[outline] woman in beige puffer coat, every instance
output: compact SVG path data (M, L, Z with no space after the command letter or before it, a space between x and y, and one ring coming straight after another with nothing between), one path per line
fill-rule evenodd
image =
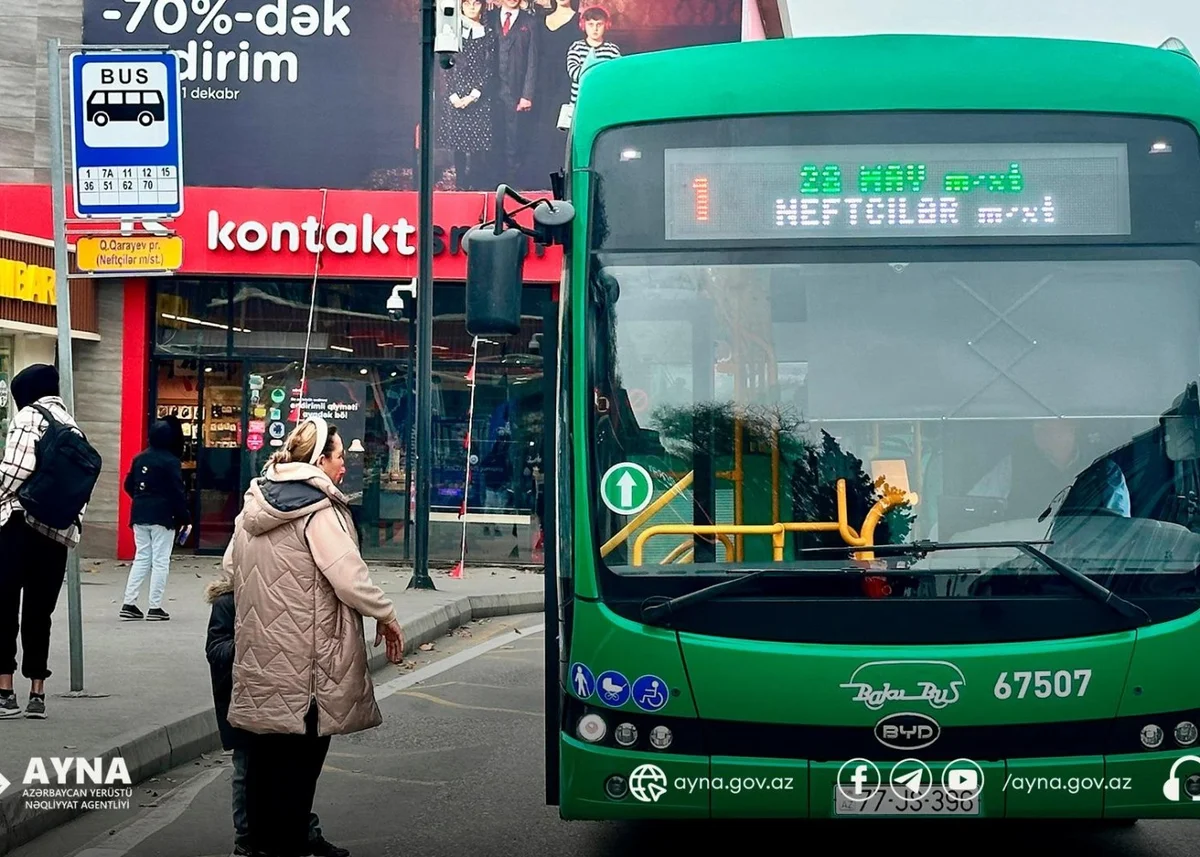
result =
M382 722L369 672L362 617L377 620L376 646L386 638L389 661L402 661L403 637L392 603L372 581L360 551L346 496L335 486L345 474L343 443L335 428L318 417L309 417L297 427L247 491L223 565L233 579L235 607L233 689L228 723L253 734L245 782L247 823L255 849L273 856L292 857L308 854L308 826L315 789L332 736L373 728Z

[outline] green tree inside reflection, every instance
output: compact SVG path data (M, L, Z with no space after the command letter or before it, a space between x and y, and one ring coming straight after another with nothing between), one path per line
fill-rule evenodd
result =
M857 530L868 512L884 495L864 469L863 461L842 448L837 439L822 429L814 440L809 426L795 411L778 406L736 406L731 402L706 402L687 407L661 407L654 412L652 423L667 457L684 461L692 468L709 459L716 471L732 470L739 422L743 456L769 456L777 436L781 490L787 491L791 501L791 522L827 522L837 520L837 479L846 479L849 524ZM875 527L875 543L896 543L908 538L915 517L907 506L892 507ZM795 533L795 547L832 547L846 544L836 532ZM772 489L769 477L745 478L745 495L769 496Z

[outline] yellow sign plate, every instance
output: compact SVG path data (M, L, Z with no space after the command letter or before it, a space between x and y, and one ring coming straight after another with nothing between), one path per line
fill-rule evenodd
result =
M107 236L103 237L83 237L76 240L76 262L81 271L103 273L174 271L182 267L183 257L183 239L178 236Z

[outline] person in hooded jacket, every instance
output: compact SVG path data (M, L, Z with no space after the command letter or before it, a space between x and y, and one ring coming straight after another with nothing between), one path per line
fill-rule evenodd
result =
M376 646L386 639L388 660L400 664L405 640L392 603L372 580L361 554L347 499L337 486L345 474L344 446L335 428L318 416L304 419L269 460L262 476L251 483L223 561L223 571L232 577L235 612L233 687L227 722L252 734L247 759L245 786L247 820L252 852L276 857L301 857L310 853L310 819L317 782L333 735L352 734L382 724L369 669L363 629L363 616L377 620Z
M128 576L124 599L119 615L123 620L170 620L162 605L170 568L170 561L176 532L188 524L188 500L183 480L181 462L175 450L177 446L175 432L170 423L160 420L152 425L149 434L150 446L135 457L124 481L124 490L132 499L130 523L134 534L136 554ZM150 577L148 611L144 616L137 605L146 577Z
M210 668L215 714L223 748L232 752L232 815L235 832L234 857L254 857L246 813L245 779L251 734L230 725L228 719L233 683L233 667L235 647L235 607L232 578L226 574L206 585L205 597L210 609L205 651ZM311 812L309 826L309 854L315 857L349 857L349 852L326 841L321 830L319 817Z
M59 395L59 375L54 366L36 363L19 372L12 380L11 393L18 411L10 425L0 466L0 585L0 719L19 716L22 712L13 687L19 630L23 652L22 673L32 684L24 715L31 719L46 719L45 681L51 674L48 664L52 617L65 578L68 548L78 545L86 505L79 515L79 523L65 530L56 530L26 515L17 495L22 486L33 474L37 466L37 444L49 426L45 417L31 405L35 403L47 409L57 422L79 428Z

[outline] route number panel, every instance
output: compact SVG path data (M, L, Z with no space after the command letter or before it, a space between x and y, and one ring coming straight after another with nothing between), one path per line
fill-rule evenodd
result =
M178 168L172 166L110 166L106 167L81 167L78 174L80 204L84 206L177 205L180 197L180 180Z

